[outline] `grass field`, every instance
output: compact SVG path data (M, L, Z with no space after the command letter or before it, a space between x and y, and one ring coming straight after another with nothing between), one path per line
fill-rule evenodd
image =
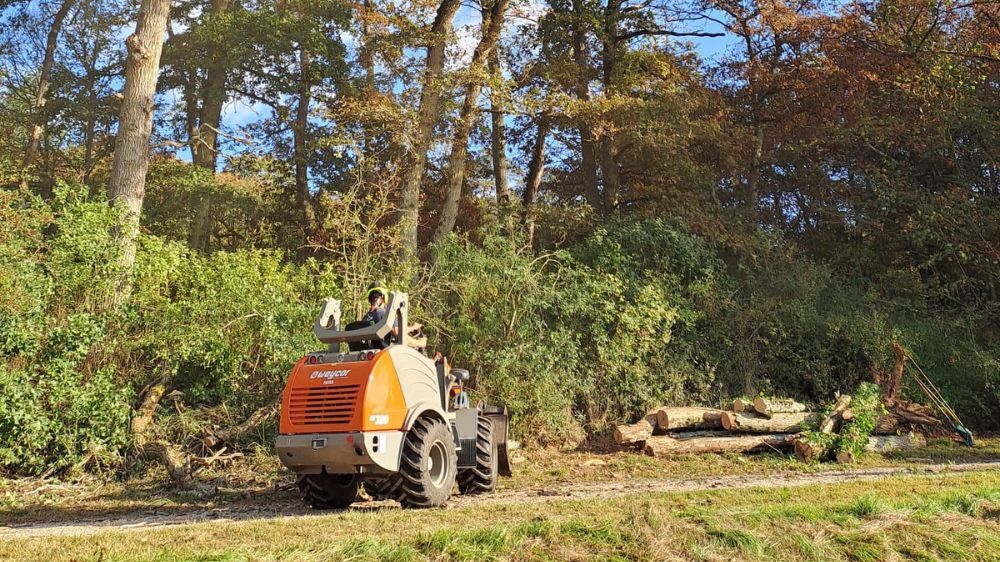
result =
M290 479L265 459L232 468L214 492L166 489L154 474L132 482L69 486L52 484L25 491L23 482L7 481L0 490L0 523L8 525L36 521L64 521L157 511L182 514L194 508L219 510L222 518L228 506L273 506L253 519L194 523L146 529L99 529L85 536L56 534L0 541L0 560L341 560L366 561L447 560L948 560L977 561L1000 560L1000 471L893 477L871 481L813 485L791 488L759 488L627 495L608 499L511 501L424 511L361 507L347 512L317 513L296 507L293 492L278 486ZM650 478L680 479L720 475L764 474L775 476L836 468L836 465L804 465L780 456L706 456L663 461L626 453L605 454L521 452L514 479L502 481L504 490L538 489L561 482L595 482ZM931 462L996 460L1000 455L1000 440L986 440L975 450L962 449L945 440L900 458L866 457L846 470L886 466L921 466Z
M385 509L234 522L213 522L147 530L117 530L86 537L60 536L0 542L0 558L15 560L337 560L370 561L445 560L845 560L876 561L896 559L986 561L1000 558L1000 471L952 475L896 477L875 481L785 489L754 489L634 496L598 501L560 501L421 511Z

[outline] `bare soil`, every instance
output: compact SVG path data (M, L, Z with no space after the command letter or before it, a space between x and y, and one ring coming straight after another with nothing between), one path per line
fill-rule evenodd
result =
M457 509L483 505L511 505L581 499L604 499L653 493L703 491L717 489L774 488L803 486L813 484L874 480L891 476L920 476L990 470L1000 470L1000 462L970 462L955 464L930 464L918 467L885 467L792 474L768 475L739 475L684 479L625 478L583 483L559 483L501 491L494 494L481 496L455 496L443 509ZM130 531L207 522L225 522L308 516L329 513L311 510L299 504L296 493L285 486L268 495L268 502L235 502L217 507L185 510L163 509L153 506L108 516L82 516L55 521L38 521L20 524L0 525L0 541L18 538L62 536L89 536L111 530ZM352 506L351 511L370 511L400 508L395 502L361 501Z

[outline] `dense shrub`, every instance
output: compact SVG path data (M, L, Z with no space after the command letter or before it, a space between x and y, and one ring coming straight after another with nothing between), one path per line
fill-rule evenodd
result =
M609 221L560 251L535 251L519 237L487 227L470 238L452 237L434 249L433 259L422 270L394 260L392 230L356 227L383 212L382 199L346 194L322 207L325 229L343 238L340 249L323 262L252 247L205 254L190 250L175 229L162 236L144 231L136 258L133 293L126 307L112 311L105 306L115 278L116 248L109 238L113 210L78 186L59 185L51 201L16 191L0 192L0 469L14 473L57 472L92 458L91 466L114 465L129 451L128 414L141 389L158 374L169 374L190 414L186 419L165 408L157 414L167 436L179 442L210 420L237 420L276 397L293 362L318 346L310 331L321 298L334 295L344 300L347 320L357 313L363 285L377 276L412 294L411 320L427 324L432 347L473 371L471 387L475 397L508 404L513 414L515 435L530 442L563 443L637 415L655 403L717 403L729 396L770 392L826 403L836 390L849 392L891 362L889 341L901 340L974 427L987 427L1000 398L996 349L974 329L982 319L939 315L917 308L909 292L903 304L881 299L878 289L795 253L785 241L760 234L725 243L694 235L681 222L658 219Z
M108 318L90 311L106 298L115 251L108 234L113 215L108 205L88 202L79 189L61 186L50 206L31 196L9 192L0 194L0 246L0 283L5 297L0 305L0 465L28 473L50 473L77 463L85 456L113 461L118 451L124 446L131 393L116 380L115 364L93 362L91 358L108 339Z

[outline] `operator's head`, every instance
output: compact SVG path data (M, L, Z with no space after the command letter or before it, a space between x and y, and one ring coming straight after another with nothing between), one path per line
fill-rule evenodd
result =
M388 294L388 290L384 281L380 281L378 282L373 282L368 286L366 295L370 304L374 306L380 306L385 304Z

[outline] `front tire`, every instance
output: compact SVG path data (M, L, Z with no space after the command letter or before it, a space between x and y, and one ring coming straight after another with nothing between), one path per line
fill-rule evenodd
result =
M356 475L325 474L304 475L299 478L298 485L301 497L306 504L315 509L345 509L357 500L360 483L360 477Z
M467 495L495 492L498 472L498 459L497 444L494 438L492 420L485 416L480 416L477 421L476 458L476 466L458 470L458 482L460 493Z
M418 508L438 507L446 502L451 495L457 473L457 459L454 438L447 425L436 419L422 418L417 420L404 441L399 473L400 481L400 493L399 500L403 507Z

